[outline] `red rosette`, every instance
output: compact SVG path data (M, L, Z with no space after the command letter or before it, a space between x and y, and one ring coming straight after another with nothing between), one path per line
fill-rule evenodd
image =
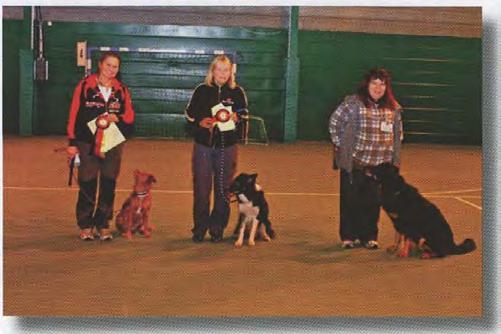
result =
M103 129L103 130L109 127L110 126L110 122L108 120L108 115L101 115L97 117L95 122L98 129Z
M104 135L104 130L108 128L110 126L110 122L108 120L108 116L106 115L101 115L96 118L95 124L96 123L96 127L95 141L94 154L99 157L104 158L104 155L101 151L102 144Z
M230 120L231 118L231 114L229 110L223 108L219 110L218 110L215 115L216 120L222 123L224 123Z

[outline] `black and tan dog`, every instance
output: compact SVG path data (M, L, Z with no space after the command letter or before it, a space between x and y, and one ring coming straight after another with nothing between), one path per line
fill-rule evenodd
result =
M423 250L422 258L443 257L447 255L464 254L472 251L476 249L475 242L471 239L465 239L461 244L457 245L454 242L452 230L444 217L438 208L432 203L421 195L416 188L408 184L400 174L398 168L390 164L383 164L372 170L373 175L381 185L382 199L382 206L392 221L397 232L404 236L403 247L400 251L399 256L407 256L412 242Z
M152 184L156 182L156 178L151 174L137 170L133 172L134 178L134 182L133 191L123 204L121 209L115 220L115 224L118 231L125 237L131 239L133 233L138 232L142 234L146 237L150 237L154 227L149 222L149 218L152 202L151 190Z
M234 234L237 238L234 246L239 247L243 246L244 235L248 234L248 244L251 246L255 245L255 238L258 234L264 241L269 241L275 237L275 233L271 226L271 223L268 217L269 213L268 204L265 199L264 194L260 186L256 184L257 174L250 174L240 173L234 180L230 186L230 192L236 195L238 200L239 218Z

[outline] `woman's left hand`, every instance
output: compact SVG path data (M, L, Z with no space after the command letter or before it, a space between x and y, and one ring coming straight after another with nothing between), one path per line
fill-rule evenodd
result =
M237 113L235 112L233 112L231 116L231 120L235 121L233 122L238 122L239 118Z
M114 122L115 123L119 121L119 119L117 115L113 113L112 113L110 114L109 114L107 119L109 123L110 122Z

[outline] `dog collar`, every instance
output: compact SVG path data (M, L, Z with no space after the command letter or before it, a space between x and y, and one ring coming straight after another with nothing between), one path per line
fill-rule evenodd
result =
M135 192L135 195L140 198L143 198L147 196L148 194L148 192L146 191L144 192Z

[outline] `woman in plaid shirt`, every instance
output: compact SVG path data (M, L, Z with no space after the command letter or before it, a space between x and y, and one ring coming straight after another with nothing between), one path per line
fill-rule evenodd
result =
M329 130L334 147L334 169L340 169L340 235L343 248L353 248L361 243L368 249L377 249L378 222L380 209L380 202L377 186L374 180L366 176L366 172L372 168L382 163L389 162L399 167L400 161L400 151L402 136L401 108L394 97L391 84L391 76L387 70L379 68L370 70L365 76L357 94L348 96L344 100L332 114L329 121Z

